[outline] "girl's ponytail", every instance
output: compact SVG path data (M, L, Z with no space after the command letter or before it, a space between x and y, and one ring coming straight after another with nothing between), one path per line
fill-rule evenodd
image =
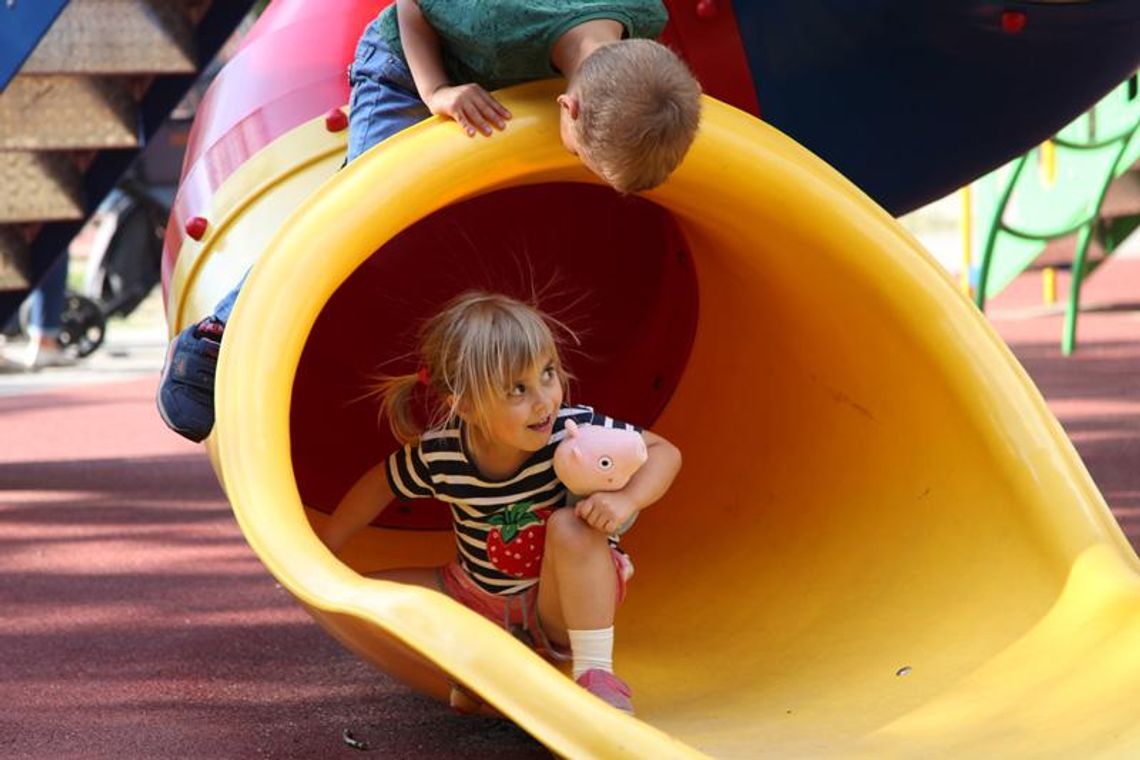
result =
M425 431L414 414L413 401L415 388L420 381L420 374L414 374L385 377L380 380L377 392L380 398L381 416L386 417L392 432L396 439L402 444L416 442Z

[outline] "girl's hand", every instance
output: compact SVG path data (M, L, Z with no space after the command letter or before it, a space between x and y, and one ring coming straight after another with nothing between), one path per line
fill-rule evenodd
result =
M477 130L488 136L492 134L492 125L501 131L506 127L506 120L511 118L510 112L481 87L476 84L465 84L456 86L441 86L432 93L426 103L431 113L449 117L461 125L469 136L474 136Z
M579 501L575 508L577 516L595 529L608 535L613 533L626 523L638 510L637 504L619 491L613 492L598 492Z

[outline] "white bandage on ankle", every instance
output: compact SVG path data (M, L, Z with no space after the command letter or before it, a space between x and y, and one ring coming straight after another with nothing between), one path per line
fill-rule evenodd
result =
M588 670L597 668L613 673L612 658L613 654L614 628L612 626L604 629L584 630L568 630L572 655L572 676L575 680Z

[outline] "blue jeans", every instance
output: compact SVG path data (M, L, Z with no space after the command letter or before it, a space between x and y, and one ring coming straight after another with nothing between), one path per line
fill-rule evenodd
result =
M358 44L353 62L348 72L351 89L349 112L348 145L346 163L352 161L370 148L407 127L425 119L431 115L425 104L419 98L412 75L406 63L392 52L379 33L379 23L377 19L367 27ZM214 316L224 323L228 321L238 294L245 280L244 275L239 282L215 307Z
M28 324L29 334L33 337L54 337L60 334L68 273L68 256L65 252L50 268L37 288L33 290L29 296L29 317Z
M349 69L351 92L349 107L349 129L347 161L351 161L370 148L407 127L429 117L431 113L420 99L411 73L406 63L392 52L379 34L379 21L375 20L367 27L358 44L354 60Z

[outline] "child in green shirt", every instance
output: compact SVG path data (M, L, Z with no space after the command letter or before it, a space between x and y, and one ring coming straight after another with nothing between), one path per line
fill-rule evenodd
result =
M675 53L651 40L660 34L668 18L660 0L559 0L476 2L445 0L396 0L364 32L351 73L353 100L350 110L350 160L385 137L430 113L454 119L470 136L504 128L511 115L488 91L515 84L563 75L568 84L559 98L562 143L592 171L621 192L645 191L663 182L683 157L693 139L699 119L699 85Z

